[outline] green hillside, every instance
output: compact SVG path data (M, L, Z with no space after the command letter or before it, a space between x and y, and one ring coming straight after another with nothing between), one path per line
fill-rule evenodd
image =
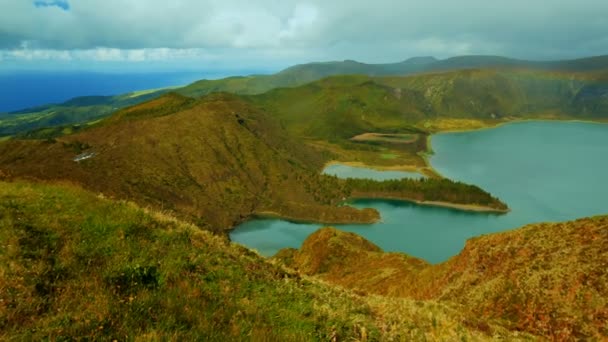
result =
M341 156L340 160L387 167L408 166L421 169L426 165L423 154L428 152L427 137L430 133L446 130L480 128L511 121L529 119L571 119L608 120L608 83L603 73L579 73L538 71L522 69L512 70L478 69L416 75L404 77L371 77L359 75L329 77L300 87L276 89L260 95L246 97L249 101L276 117L290 134L304 139L314 146ZM414 142L401 144L376 141L362 141L353 138L365 133L386 134L414 134L419 137ZM393 158L381 158L383 154Z
M606 79L608 68L608 56L602 56L573 60L543 62L519 60L495 56L461 56L440 60L430 57L416 57L398 63L378 64L367 64L349 60L337 62L312 63L293 66L275 74L232 77L218 80L202 80L182 88L147 91L107 97L103 96L92 96L75 98L62 104L44 106L20 111L8 114L0 114L0 136L9 136L49 127L66 126L52 131L35 132L32 136L57 135L63 130L70 132L80 130L82 124L107 116L119 109L146 101L172 90L189 97L198 97L217 92L227 92L235 94L250 95L261 94L277 88L293 88L331 76L357 74L371 77L388 76L400 76L455 71L466 69L513 70L527 69L550 74L587 72ZM602 85L599 89L591 87L580 100L578 108L587 108L584 104L589 101L596 101L596 92L605 90ZM593 107L588 110L593 112L598 110Z
M302 161L299 165L312 165L311 169L319 170L323 163L331 159L377 166L418 170L435 177L434 171L428 168L424 158L429 151L427 135L438 131L487 127L505 122L527 119L565 119L608 120L608 77L606 72L589 72L583 73L544 71L521 69L479 69L423 74L404 77L389 76L373 77L358 75L330 77L298 87L275 89L259 95L245 95L231 97L259 113L264 113L264 126L273 127L292 139L305 142L308 149L323 156L311 164ZM95 122L95 126L121 121L130 121L129 117L163 116L195 106L195 100L175 94L171 96L177 103L159 104L169 97L121 111L108 120ZM22 133L21 137L50 140L71 133L87 134L88 125L43 128L29 133ZM406 134L415 138L407 142L357 140L356 136L367 133L382 134ZM225 112L239 112L228 103ZM81 99L73 105L99 101ZM75 107L70 110L87 111L89 107ZM192 114L185 121L192 121L197 115ZM187 134L195 135L195 128ZM178 126L186 123L172 123Z
M371 296L363 297L304 276L267 260L248 250L162 213L145 210L127 202L116 202L67 184L61 185L0 182L0 264L0 340L194 340L217 341L255 340L272 341L390 340L459 339L488 340L497 336L511 339L526 336L510 332L498 324L490 323L484 331L475 327L480 324L474 317L465 317L458 305Z
M511 231L469 239L460 254L441 264L431 266L422 260L399 253L385 253L377 246L357 235L330 228L321 229L307 238L300 250L288 249L282 251L275 257L301 272L319 277L331 283L353 289L361 293L463 304L467 315L478 317L488 322L498 320L514 331L525 331L552 340L605 340L608 336L608 269L604 266L608 258L608 217L603 216L561 223L531 225Z
M137 92L114 96L94 96L78 97L60 104L54 104L37 107L0 115L0 136L23 135L27 136L28 132L43 130L43 132L29 133L35 135L51 135L51 132L44 132L44 128L61 127L55 129L52 134L57 135L63 132L70 133L86 127L86 123L107 117L119 109L153 99L169 91L169 89L146 92Z
M216 94L196 102L178 95L169 95L124 110L86 130L55 139L33 140L14 139L0 144L0 169L15 177L31 177L44 180L70 180L99 193L174 212L209 229L228 229L258 212L272 212L296 219L330 222L373 222L379 215L373 210L358 210L348 207L335 207L347 195L337 179L318 174L326 158L323 154L291 138L265 113L256 109L233 95Z

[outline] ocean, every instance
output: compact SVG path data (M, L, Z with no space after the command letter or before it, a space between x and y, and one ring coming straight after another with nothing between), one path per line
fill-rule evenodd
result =
M200 79L215 79L228 76L224 74L199 72L188 72L116 73L70 72L28 72L0 73L0 113L15 111L46 104L63 102L74 97L96 95L115 95L133 91L166 87L171 86L186 85Z

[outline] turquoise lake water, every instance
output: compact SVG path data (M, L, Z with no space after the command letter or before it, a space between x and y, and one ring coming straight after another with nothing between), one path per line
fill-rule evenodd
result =
M383 181L384 180L390 180L406 178L411 178L416 179L426 177L420 173L404 171L375 170L362 167L355 167L342 164L334 164L327 167L322 172L326 174L337 176L341 178L369 178Z
M608 213L608 125L576 122L521 122L479 131L439 134L432 137L431 142L435 153L430 160L433 167L445 177L477 185L497 196L509 205L512 211L505 215L464 212L445 208L429 207L394 201L364 200L352 202L355 207L375 207L381 214L383 222L370 225L338 225L340 229L360 234L387 251L399 251L436 263L444 261L460 252L467 238L516 228L529 223L562 221ZM258 250L262 255L270 256L285 247L299 247L307 236L322 226L317 224L298 224L276 219L256 219L244 223L231 233L232 240Z

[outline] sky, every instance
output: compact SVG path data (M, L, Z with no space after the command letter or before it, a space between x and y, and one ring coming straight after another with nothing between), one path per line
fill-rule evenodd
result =
M434 56L440 58L471 54L500 55L518 58L554 60L608 54L608 0L515 0L503 1L481 0L155 0L0 0L0 70L160 70L252 70L275 71L294 64L316 61L353 59L370 63L398 62L414 56Z

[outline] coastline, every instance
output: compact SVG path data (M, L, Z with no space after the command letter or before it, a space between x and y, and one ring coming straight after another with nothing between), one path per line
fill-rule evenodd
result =
M428 135L430 136L440 134L461 133L479 131L497 128L507 125L512 124L532 122L558 122L569 123L567 122L576 123L599 124L604 125L608 124L608 120L593 120L561 118L529 118L527 119L516 119L499 121L492 123L487 123L487 126L475 128L448 129L444 130L439 130Z

